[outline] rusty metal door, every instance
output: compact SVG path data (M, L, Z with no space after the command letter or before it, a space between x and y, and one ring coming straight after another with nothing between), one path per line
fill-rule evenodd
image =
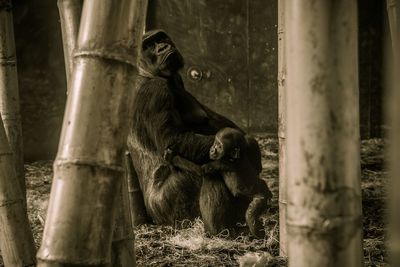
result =
M277 86L276 82L277 68L277 4L276 0L267 1L260 0L149 0L147 29L162 28L170 35L182 53L185 60L185 68L181 73L187 89L203 103L220 113L228 117L248 131L276 131L277 125Z

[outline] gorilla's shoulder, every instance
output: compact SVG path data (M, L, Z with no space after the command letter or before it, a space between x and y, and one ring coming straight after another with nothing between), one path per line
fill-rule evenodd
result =
M155 77L153 78L148 78L144 80L140 81L139 88L138 87L139 92L141 91L142 93L151 94L158 94L162 93L163 94L168 93L169 84L167 79L160 77Z
M169 83L167 79L160 77L155 77L153 78L149 78L143 81L142 82L138 89L137 97L137 101L143 101L143 100L147 102L147 106L156 106L165 103L173 102L174 97L169 87Z
M166 78L160 77L155 77L151 78L147 78L145 79L141 82L142 86L142 87L149 88L163 88L168 87L168 81Z

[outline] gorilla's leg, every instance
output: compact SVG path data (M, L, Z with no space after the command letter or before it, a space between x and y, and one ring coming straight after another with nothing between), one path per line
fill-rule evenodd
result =
M203 220L206 232L214 235L219 233L225 229L233 229L235 226L236 220L234 202L234 197L229 191L221 177L220 179L212 177L208 178L203 178L203 183L201 187L199 200L200 204L200 210L201 216Z

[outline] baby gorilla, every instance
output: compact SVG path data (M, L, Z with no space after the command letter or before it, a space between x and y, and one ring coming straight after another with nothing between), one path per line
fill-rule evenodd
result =
M248 199L246 210L245 219L251 233L258 237L263 235L263 226L260 217L266 209L269 201L272 195L268 187L264 181L258 178L262 168L261 163L261 153L257 141L253 138L244 134L239 130L231 128L224 128L216 133L214 142L209 152L209 157L213 161L200 166L177 155L174 156L171 150L166 151L164 158L172 163L173 166L183 169L191 171L196 174L208 177L203 180L203 188L218 186L218 177L222 177L225 184L229 191L228 194L222 194L212 201L220 201L221 203L232 202L232 199L244 197ZM200 191L200 208L206 230L212 233L222 229L210 229L210 225L218 225L217 219L224 219L207 212L207 201ZM209 203L210 205L216 203Z

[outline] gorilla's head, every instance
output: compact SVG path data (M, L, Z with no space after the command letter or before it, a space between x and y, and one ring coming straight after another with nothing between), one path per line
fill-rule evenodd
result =
M167 34L162 30L153 30L145 33L143 37L141 53L139 61L139 68L143 71L153 76L158 76L167 77L171 76L181 69L184 65L183 58L178 50Z

